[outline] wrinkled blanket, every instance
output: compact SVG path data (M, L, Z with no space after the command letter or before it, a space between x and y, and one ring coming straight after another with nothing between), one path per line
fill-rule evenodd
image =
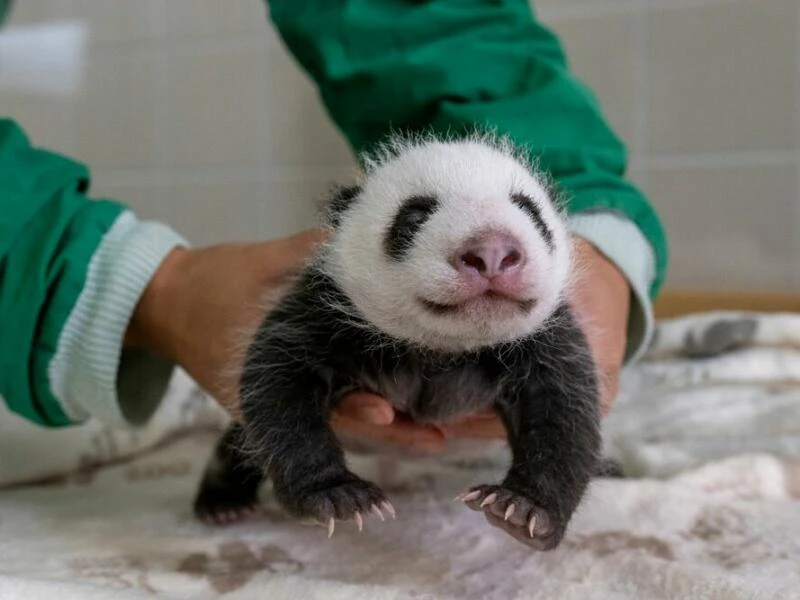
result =
M216 435L225 418L185 375L178 373L157 418L144 431L108 431L96 423L57 432L40 430L8 414L0 414L0 599L191 598L349 599L662 599L800 599L800 316L715 313L662 322L646 359L625 373L619 401L605 424L606 449L623 463L628 479L594 481L560 549L543 555L532 552L453 499L468 484L496 478L506 468L505 448L487 448L482 460L406 461L385 483L386 472L369 457L352 457L354 469L386 485L397 510L397 521L367 520L362 534L350 523L338 525L330 541L322 529L286 519L265 487L263 514L251 522L214 529L196 522L191 513L193 495Z

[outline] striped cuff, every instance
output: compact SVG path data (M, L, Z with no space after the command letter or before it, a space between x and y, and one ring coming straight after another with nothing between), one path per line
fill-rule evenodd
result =
M48 368L52 392L68 416L76 423L93 417L111 426L139 425L147 421L160 403L175 366L159 357L140 351L123 351L122 346L126 329L137 303L154 274L168 253L177 246L188 244L168 227L159 223L139 221L132 212L126 211L120 215L105 235L90 262L84 287L61 333L55 354Z
M625 363L631 363L639 359L649 344L654 330L653 307L649 292L655 276L655 257L652 247L636 225L625 217L609 212L577 213L570 216L569 227L571 233L591 243L621 271L628 281L632 292L632 299L628 327L628 336Z

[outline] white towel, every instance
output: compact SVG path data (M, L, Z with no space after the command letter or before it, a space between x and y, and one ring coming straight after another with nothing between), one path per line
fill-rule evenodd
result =
M322 529L287 520L264 489L265 515L257 520L225 528L208 528L191 517L191 500L215 436L209 432L182 433L224 421L181 374L177 377L157 427L137 435L102 433L98 425L88 425L84 441L76 430L57 447L50 432L33 431L18 421L13 456L33 456L29 472L0 460L7 482L51 475L49 485L18 485L0 492L0 599L176 598L404 600L443 599L637 599L800 600L800 401L799 359L800 319L790 315L711 314L662 324L648 360L625 374L622 397L606 424L607 446L637 478L594 481L559 550L537 554L486 523L483 517L451 499L468 484L501 476L505 454L492 453L496 461L469 467L434 461L403 463L398 484L388 491L397 509L397 521L368 520L362 534L350 523L339 524L331 541ZM367 476L376 476L372 460L358 457L352 466ZM113 457L118 463L104 468L86 468L90 461ZM9 446L10 424L0 431L0 457ZM114 442L98 442L104 435Z

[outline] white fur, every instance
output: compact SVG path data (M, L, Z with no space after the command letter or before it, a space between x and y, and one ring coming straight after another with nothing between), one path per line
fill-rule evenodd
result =
M346 212L323 257L324 265L366 320L390 336L435 350L462 351L516 340L539 329L563 299L570 278L571 246L566 227L556 206L546 190L543 177L527 166L508 143L487 137L476 137L464 140L445 141L433 139L395 140L380 156L368 162L360 196ZM485 311L479 315L435 315L420 305L420 298L445 304L456 283L456 272L447 259L471 236L490 227L515 235L528 258L525 268L525 293L538 302L528 314L515 310ZM383 249L385 235L403 201L413 195L434 195L441 206L420 229L405 260L392 262ZM553 235L554 250L550 252L545 241L528 215L511 201L511 193L522 192L533 198Z

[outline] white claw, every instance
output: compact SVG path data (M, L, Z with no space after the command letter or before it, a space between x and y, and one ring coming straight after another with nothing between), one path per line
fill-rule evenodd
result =
M496 493L492 493L489 495L481 502L480 507L482 508L493 503L497 500L497 495Z
M391 515L393 519L396 519L396 513L394 508L392 504L391 503L387 501L383 501L381 504L381 508L385 510Z
M533 538L534 536L534 531L536 523L536 515L533 515L530 520L529 524L528 525L528 529L530 537Z
M515 504L511 503L507 508L505 512L504 519L506 521L514 514L515 510Z
M361 516L359 512L355 512L354 516L354 520L360 533L363 529L363 521Z
M482 492L479 490L474 490L474 491L463 494L459 497L463 502L469 502L475 500L480 497Z
M373 504L370 508L370 510L375 516L379 517L381 521L385 521L385 518L383 514L377 506Z
M328 534L328 538L329 540L332 536L334 532L335 526L335 522L334 518L329 518L329 519L327 526Z

